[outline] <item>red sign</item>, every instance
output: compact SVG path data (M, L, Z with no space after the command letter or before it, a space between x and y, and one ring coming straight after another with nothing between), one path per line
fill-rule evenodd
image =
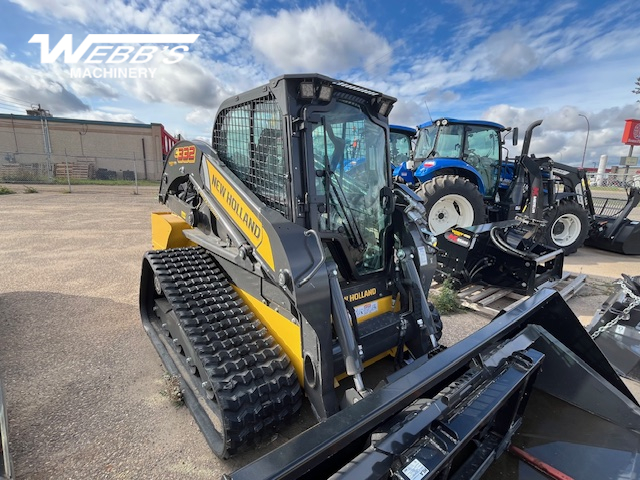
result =
M172 136L165 130L163 126L161 126L161 134L162 150L163 156L168 155L170 151L173 147L179 140Z
M624 132L623 131L622 143L629 145L640 145L640 120L628 119L626 122Z

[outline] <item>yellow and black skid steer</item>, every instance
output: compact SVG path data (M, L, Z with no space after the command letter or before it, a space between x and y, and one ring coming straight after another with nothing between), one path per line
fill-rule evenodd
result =
M423 202L408 187L392 183L389 159L387 118L396 99L363 87L316 74L283 75L258 88L224 101L216 115L211 145L198 141L177 143L166 160L158 199L171 211L152 215L153 249L143 257L139 304L144 326L169 372L180 377L185 401L213 451L225 459L283 426L308 401L319 423L276 450L233 473L228 478L397 478L410 479L537 478L518 474L534 454L537 461L578 476L588 471L606 479L613 471L634 478L639 472L640 412L634 398L557 292L543 290L474 334L446 349L438 343L443 326L439 313L426 299L436 266L435 240L426 227ZM383 381L369 384L366 373L387 358L395 368ZM583 428L594 428L595 435L584 435ZM525 456L501 455L524 450Z
M300 408L303 390L319 420L323 420L370 392L361 379L365 363L393 350L400 364L406 355L417 358L439 348L441 325L437 311L427 301L427 293L436 264L430 236L407 216L421 203L409 189L393 194L387 160L387 117L395 98L317 75L284 77L223 103L214 127L212 147L203 142L179 142L169 154L161 181L160 200L174 213L153 215L153 251L146 254L142 270L141 309L149 331L163 331L194 376L194 394L202 394L217 417L210 442L217 454L227 456L281 424ZM353 386L339 399L334 388L335 379L344 373L353 379Z

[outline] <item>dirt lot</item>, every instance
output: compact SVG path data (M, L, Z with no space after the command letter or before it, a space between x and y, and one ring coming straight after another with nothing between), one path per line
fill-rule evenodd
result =
M140 195L133 195L133 187L75 187L70 195L61 186L36 187L40 193L24 194L21 186L11 186L20 193L0 196L1 231L0 242L0 374L7 391L11 433L11 447L19 479L154 478L215 478L234 469L264 452L267 447L223 463L213 456L186 409L173 406L166 395L161 362L140 324L137 299L141 254L150 247L149 213L159 208L154 187L140 188ZM586 249L566 260L567 270L600 275L589 279L589 284L571 304L583 322L587 323L610 289L609 283L622 272L640 274L640 258L627 258ZM488 321L474 313L445 318L446 339L450 344ZM309 412L274 442L279 444L309 422ZM617 267L605 271L613 261Z

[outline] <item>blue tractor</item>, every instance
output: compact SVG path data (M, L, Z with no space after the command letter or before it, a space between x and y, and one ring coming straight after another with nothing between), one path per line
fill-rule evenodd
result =
M393 175L397 182L409 184L424 200L429 229L437 235L455 227L462 227L512 219L521 214L546 220L546 227L540 229L537 237L539 241L570 254L575 252L584 242L590 228L590 217L585 192L588 187L584 173L573 167L556 163L547 157L536 158L528 153L532 132L542 121L535 122L527 129L521 154L510 161L503 155L506 134L512 133L513 145L517 145L517 130L489 121L441 118L418 126L416 134L411 136L412 129L391 126L391 147L415 139L415 146L409 160L394 164ZM541 189L530 189L534 177L540 179Z
M390 159L393 171L402 166L406 169L407 168L405 164L411 165L411 161L413 157L414 142L417 132L416 128L398 125L390 125Z
M500 177L499 173L502 162L502 134L510 130L499 124L485 121L465 121L448 118L441 118L418 126L416 141L413 157L409 161L397 165L393 172L396 180L413 187L425 199L429 226L434 234L439 234L454 226L467 226L484 223L485 217L485 200L494 201L497 192ZM392 138L401 136L407 132L392 127Z

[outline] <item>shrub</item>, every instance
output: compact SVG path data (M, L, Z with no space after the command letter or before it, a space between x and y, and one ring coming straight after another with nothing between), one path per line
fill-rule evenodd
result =
M457 291L455 287L455 282L450 279L446 279L437 291L430 295L430 299L436 307L440 313L444 314L457 312L463 308L457 295Z

